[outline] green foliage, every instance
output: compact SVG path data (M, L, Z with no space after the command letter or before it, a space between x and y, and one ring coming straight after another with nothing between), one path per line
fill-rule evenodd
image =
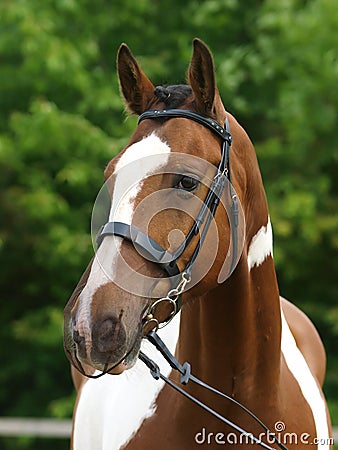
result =
M117 2L78 0L41 1L3 0L0 4L0 54L1 58L0 89L0 235L1 341L0 354L4 369L0 373L0 406L3 415L69 415L74 397L67 363L62 348L62 309L91 255L90 218L93 203L102 183L105 164L123 147L135 126L135 119L125 120L114 65L117 48L124 41L128 43L155 84L183 82L193 37L198 36L208 43L214 54L220 91L225 104L247 129L256 147L268 196L275 235L275 257L281 292L306 310L320 330L328 352L328 374L325 388L337 423L338 386L336 346L338 334L338 317L336 271L338 264L337 168L338 164L337 94L338 3L334 0L211 0L187 0L184 5L177 0L171 2L146 0ZM37 443L23 439L12 448L39 448ZM58 448L56 442L47 448Z

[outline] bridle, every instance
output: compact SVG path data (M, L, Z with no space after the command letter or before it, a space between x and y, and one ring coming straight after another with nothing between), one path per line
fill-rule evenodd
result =
M230 159L230 148L232 140L227 117L223 128L216 120L204 115L190 110L173 109L166 110L147 110L139 116L138 124L147 119L158 119L182 118L194 121L209 129L221 139L221 158L214 177L209 188L202 206L190 230L182 243L174 253L170 253L154 240L137 227L133 225L120 222L108 222L101 229L97 237L98 247L102 242L105 236L112 235L118 236L133 243L142 256L158 264L171 279L171 283L176 282L176 286L169 291L166 296L152 303L144 319L144 326L152 323L155 329L161 328L169 323L181 308L182 302L182 294L186 286L191 280L191 274L194 264L201 249L211 223L214 217L226 184L229 186L229 197L231 202L229 218L231 233L232 259L229 274L234 270L237 261L238 245L238 199L231 182ZM197 244L191 256L184 269L180 270L177 263L196 234L200 234ZM168 317L160 323L155 316L155 310L159 304L165 302L169 303L172 309Z
M136 226L120 222L108 222L101 229L97 237L98 247L102 242L105 236L112 235L119 236L133 243L134 245L144 257L160 265L167 275L178 282L175 288L171 289L166 296L151 304L143 321L143 329L148 325L153 323L153 329L147 332L145 337L153 344L174 370L180 373L180 384L185 385L190 381L233 403L256 421L279 448L283 450L288 450L259 418L237 400L210 386L193 375L189 363L180 364L157 334L156 331L169 323L181 308L182 304L181 296L186 286L191 280L191 273L195 262L202 246L226 185L228 184L231 204L229 218L231 233L232 258L228 276L232 273L236 266L238 254L238 220L239 208L237 196L231 182L230 159L230 148L232 140L227 117L223 128L216 120L201 114L189 110L169 109L167 110L148 110L139 116L138 123L148 119L160 119L183 118L192 120L204 126L221 138L221 158L203 204L191 228L182 244L174 253L170 253ZM200 407L256 444L268 450L274 449L190 394L176 383L162 374L158 365L140 350L139 358L149 369L154 379L161 379L166 383ZM180 271L177 262L193 239L200 232L200 238L191 256L184 269ZM164 322L160 322L154 315L156 307L162 302L168 302L172 307L172 311ZM110 371L110 368L97 376L90 376L96 378Z

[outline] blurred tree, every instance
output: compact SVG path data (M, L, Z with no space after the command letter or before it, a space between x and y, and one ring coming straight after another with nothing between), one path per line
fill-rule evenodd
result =
M62 350L62 309L91 255L90 218L93 202L102 182L104 165L123 147L135 126L135 118L125 120L114 67L115 52L122 41L127 42L155 84L184 82L184 75L191 52L191 39L197 35L210 46L215 58L219 86L225 104L247 129L256 147L268 196L275 233L275 258L282 293L302 306L315 322L323 337L328 351L329 368L326 389L338 422L338 360L334 348L338 333L338 319L336 269L338 265L337 168L337 93L338 3L334 0L247 0L187 0L182 8L182 1L147 0L116 2L77 0L39 1L3 0L0 4L0 174L0 237L1 341L0 354L4 369L0 375L0 408L3 415L70 415L73 396L68 364ZM23 440L14 444L6 441L6 448L46 448L46 443ZM49 443L48 448L61 448L61 443Z

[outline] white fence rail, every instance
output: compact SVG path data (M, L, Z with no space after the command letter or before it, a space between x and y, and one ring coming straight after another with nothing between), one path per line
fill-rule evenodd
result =
M70 438L71 432L71 420L50 419L42 418L24 418L2 417L0 420L0 436L14 437L23 436L39 437L58 438ZM338 427L333 428L333 434L334 442L338 445Z
M25 418L3 417L0 420L0 436L14 437L21 436L41 437L58 438L69 438L71 434L71 420L50 419L42 418Z

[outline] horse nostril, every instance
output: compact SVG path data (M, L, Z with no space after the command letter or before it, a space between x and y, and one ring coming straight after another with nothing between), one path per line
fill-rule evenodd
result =
M74 331L73 334L73 340L76 345L78 351L81 356L85 356L86 352L86 344L85 339L84 337L80 335L78 331Z
M84 338L81 336L80 335L78 331L74 331L73 335L73 339L76 344L80 344L84 342Z
M96 342L96 346L98 351L104 353L109 352L113 352L120 347L124 345L126 339L126 335L124 327L122 324L120 319L114 318L107 318L100 322L93 330L94 342Z

